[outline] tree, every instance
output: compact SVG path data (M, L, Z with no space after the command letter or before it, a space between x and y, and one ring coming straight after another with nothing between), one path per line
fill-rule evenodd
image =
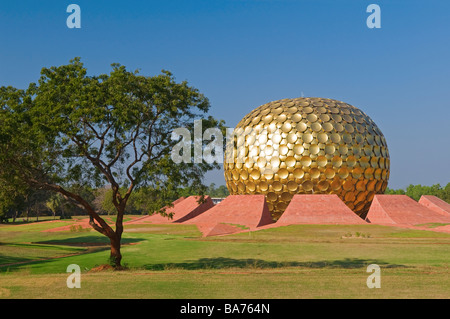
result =
M431 186L424 186L420 184L416 185L411 184L407 186L406 190L402 189L391 189L387 188L384 194L401 194L406 195L412 198L417 201L419 201L422 195L432 195L437 197L449 203L450 203L450 182L444 188L439 184L435 184Z
M0 222L7 222L10 217L14 223L20 212L25 210L28 212L30 211L31 207L35 202L28 200L34 197L33 196L34 190L21 183L17 181L13 181L9 183L4 179L0 177Z
M441 198L447 202L450 203L450 182L444 187L442 196Z
M10 187L4 182L0 180L0 222L4 222L8 221L8 213L12 208L14 205L15 200L14 199L17 195L14 194L14 189Z
M229 194L229 192L226 186L225 185L221 185L218 187L213 183L212 182L208 188L208 195L212 196L210 197L215 197L222 198L227 197Z
M398 190L388 188L385 190L385 194L396 195L405 195L405 191L402 189L396 189Z
M58 193L76 203L89 215L91 227L109 238L111 250L110 256L111 264L120 269L122 256L120 250L123 231L123 216L132 192L145 185L149 198L153 199L150 209L158 212L178 196L178 189L185 186L197 189L200 195L204 193L203 174L209 170L219 167L218 163L174 163L171 159L171 150L178 141L170 139L174 128L184 127L193 132L194 120L202 119L203 129L218 127L225 131L223 122L205 115L210 107L208 99L185 81L178 83L170 72L163 70L161 74L151 77L139 75L138 71L130 72L123 66L113 63L111 73L88 77L87 71L79 58L75 58L67 65L42 69L40 78L37 83L31 83L26 90L7 87L0 87L0 177L11 183L17 180L34 188L48 190ZM111 199L117 214L115 229L106 223L88 199L73 186L82 185L94 188L109 186L113 195Z
M45 206L51 211L53 215L53 219L55 219L56 214L59 209L60 211L63 204L63 200L60 194L56 193L52 194L49 199L45 202Z

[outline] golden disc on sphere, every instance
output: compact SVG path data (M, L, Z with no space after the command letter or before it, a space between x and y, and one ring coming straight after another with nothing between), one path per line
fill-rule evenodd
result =
M326 143L328 140L328 134L324 133L320 133L317 135L317 139L319 143Z
M336 173L336 171L332 168L326 168L325 173L325 177L328 179L333 179L335 177Z
M311 129L315 132L320 132L322 129L322 125L320 123L316 122L315 122L311 124Z
M322 156L318 156L316 160L318 166L323 167L325 167L327 164L327 159L326 157L321 155Z
M234 131L234 141L229 142L233 147L227 147L225 156L224 173L226 184L231 194L265 194L274 221L281 216L294 194L310 193L336 194L358 215L364 218L376 193L385 193L389 176L390 159L385 138L377 126L364 112L353 106L340 101L322 98L298 98L280 100L265 104L253 110L239 122Z
M329 182L328 182L325 180L318 182L318 187L320 191L324 192L328 190L329 186Z
M282 179L287 179L289 175L289 171L285 168L282 168L278 170L278 176Z
M311 191L313 188L314 184L309 180L307 180L302 183L302 188L307 192Z
M310 114L308 114L306 118L309 122L316 122L318 118L316 114L312 113Z
M313 112L314 110L312 107L308 106L309 107L304 107L302 111L304 114L308 114Z
M320 150L319 146L314 144L313 146L312 144L309 148L310 155L311 154L316 155L318 154Z
M298 138L296 134L294 133L289 133L287 137L287 138L288 143L294 143L296 142Z
M304 174L304 170L300 168L296 168L293 172L293 174L294 178L299 179L303 178Z
M334 128L333 124L329 122L327 122L323 124L322 127L325 132L331 132Z
M290 123L286 122L282 125L281 130L286 133L287 133L291 132L292 128L292 125Z
M311 168L310 172L309 170L310 177L314 179L318 179L320 177L320 173L321 173L319 169L317 168Z
M303 134L302 138L303 142L308 144L312 142L314 138L312 134L308 133L304 134Z
M279 151L280 155L286 155L289 151L289 147L286 145L282 145L279 147Z
M260 190L264 192L268 190L269 188L269 186L267 182L265 181L261 181L259 184L259 186Z
M312 161L310 157L308 156L303 156L300 160L302 166L305 167L309 167L311 165Z
M325 147L325 153L328 154L334 154L334 153L336 149L335 145L331 144L327 144Z
M296 126L296 130L299 132L304 132L308 127L308 125L307 124L303 122L299 122Z
M337 133L333 133L330 135L329 136L332 142L338 146L341 140L341 135Z
M293 181L289 181L287 184L287 189L292 192L298 191L297 190L299 185L295 182Z
M304 151L304 147L300 144L295 144L293 148L294 154L298 155L302 155Z
M294 114L293 114L291 118L292 121L298 123L296 122L300 122L302 119L302 115L298 113Z

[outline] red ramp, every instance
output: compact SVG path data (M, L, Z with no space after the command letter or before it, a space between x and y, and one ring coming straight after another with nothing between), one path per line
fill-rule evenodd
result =
M365 220L374 224L385 224L414 225L430 223L450 223L450 217L445 216L425 207L406 195L375 195L375 196Z
M156 213L155 215L147 216L139 220L139 223L150 223L159 224L176 223L180 223L190 219L199 215L203 213L209 209L214 206L214 204L209 196L205 196L205 202L200 204L198 202L201 196L192 196L185 198L181 198L173 202L174 207L166 207L166 214L173 213L173 218L171 219L168 218Z
M294 196L285 211L279 219L275 225L305 224L366 224L366 222L357 215L335 194L315 194L311 195L307 194L299 194Z
M273 223L264 195L230 195L212 208L200 215L184 222L190 224L196 224L205 236L209 235L216 235L254 229L261 226Z
M450 216L450 204L439 198L435 196L429 195L422 195L419 201L419 204L423 205L423 206L445 216Z

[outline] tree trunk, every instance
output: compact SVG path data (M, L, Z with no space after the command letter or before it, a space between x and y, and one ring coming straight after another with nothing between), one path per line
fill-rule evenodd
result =
M110 238L110 245L111 249L110 256L110 262L112 266L116 269L120 269L122 268L121 263L122 256L120 251L121 247L121 241L119 237L115 233L112 237L108 237Z
M123 229L123 216L126 203L126 199L117 207L118 211L116 223L116 232L106 223L104 219L99 216L91 205L79 195L67 191L59 185L46 184L45 187L50 190L58 192L67 198L70 198L82 206L90 218L89 224L93 229L106 236L110 239L110 245L111 249L110 256L110 264L117 270L122 269L121 263L122 257L120 250L121 246L121 240Z

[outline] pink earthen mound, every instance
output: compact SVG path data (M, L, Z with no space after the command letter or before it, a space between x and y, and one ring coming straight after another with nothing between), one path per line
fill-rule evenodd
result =
M303 194L294 195L294 196L283 214L279 219L275 225L306 224L366 224L366 222L358 216L335 194L326 195L318 194L313 195Z
M202 214L194 218L188 220L184 223L197 225L201 232L206 236L235 233L239 231L252 230L261 226L273 223L264 195L230 195L221 202Z
M181 197L171 203L174 205L179 203L185 199L187 198L185 197Z
M198 196L190 196L186 198L180 198L173 202L173 207L166 207L166 214L173 213L173 219L156 214L139 219L138 223L150 223L159 224L176 223L180 223L190 219L199 215L203 213L209 209L214 206L214 204L209 196L205 196L205 202L199 204L198 201L200 197Z
M450 225L446 225L444 226L440 226L432 229L432 230L440 232L450 233Z
M222 235L238 233L243 231L243 229L237 226L236 226L229 224L221 223L219 223L212 226L210 225L204 225L200 224L198 227L205 237Z
M406 195L375 195L375 196L368 213L366 217L366 221L376 224L383 224L414 225L430 223L450 223L450 217L445 216L425 207Z
M435 196L429 195L422 195L419 201L420 204L436 212L445 216L450 216L450 204L439 198Z
M134 220L123 223L126 224L134 224L147 223L151 223L150 219L148 218L153 216L144 215L146 216L139 217L134 219ZM186 197L181 197L176 200L172 202L173 207L177 204L184 200L185 198ZM168 210L172 208L172 207L166 206L165 208Z

